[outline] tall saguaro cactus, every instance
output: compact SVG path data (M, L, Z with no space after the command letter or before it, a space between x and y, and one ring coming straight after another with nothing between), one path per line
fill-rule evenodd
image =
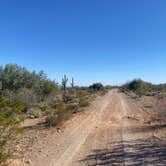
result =
M66 92L68 79L65 74L63 79L62 77L62 86L64 91Z
M74 89L74 78L72 76L72 80L71 85L72 89Z

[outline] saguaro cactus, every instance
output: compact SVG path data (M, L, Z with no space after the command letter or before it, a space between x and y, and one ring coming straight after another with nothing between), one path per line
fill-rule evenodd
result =
M74 78L72 76L72 80L71 85L72 89L74 89Z
M62 85L64 92L65 90L66 92L68 79L65 74L63 79L62 77Z

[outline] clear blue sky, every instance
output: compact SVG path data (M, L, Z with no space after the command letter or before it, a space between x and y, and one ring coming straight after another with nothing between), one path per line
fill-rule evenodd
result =
M81 85L87 85L93 82L102 82L105 84L121 84L128 80L135 78L140 78L157 83L161 83L166 82L166 0L0 0L0 64L15 63L26 67L30 70L34 70L38 71L42 69L47 73L50 78L55 79L59 81L64 74L75 77L77 83Z

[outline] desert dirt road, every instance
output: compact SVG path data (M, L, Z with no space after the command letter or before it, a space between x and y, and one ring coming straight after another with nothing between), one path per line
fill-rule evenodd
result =
M97 98L85 112L75 116L65 124L62 133L58 135L53 132L40 140L33 146L30 152L27 152L26 157L31 161L28 163L24 163L24 165L41 166L98 166L121 165L134 166L147 165L162 166L166 165L166 140L158 138L156 134L157 133L166 126L159 124L151 125L146 123L146 118L148 115L142 111L139 107L123 94L116 90L109 91L109 93L102 97Z

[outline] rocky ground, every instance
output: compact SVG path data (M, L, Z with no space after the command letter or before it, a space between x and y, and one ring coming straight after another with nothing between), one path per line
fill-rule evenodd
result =
M37 123L42 122L42 118L33 123L25 122L24 126L30 126L25 133L18 146L18 151L22 151L20 158L12 160L11 165L15 166L21 165L28 166L83 166L95 166L100 165L104 166L113 165L127 165L131 166L136 165L166 165L166 122L164 118L165 103L166 99L153 96L138 98L127 96L117 90L112 90L103 97L99 97L87 108L84 111L74 115L71 119L67 121L59 128L48 129L43 125Z

